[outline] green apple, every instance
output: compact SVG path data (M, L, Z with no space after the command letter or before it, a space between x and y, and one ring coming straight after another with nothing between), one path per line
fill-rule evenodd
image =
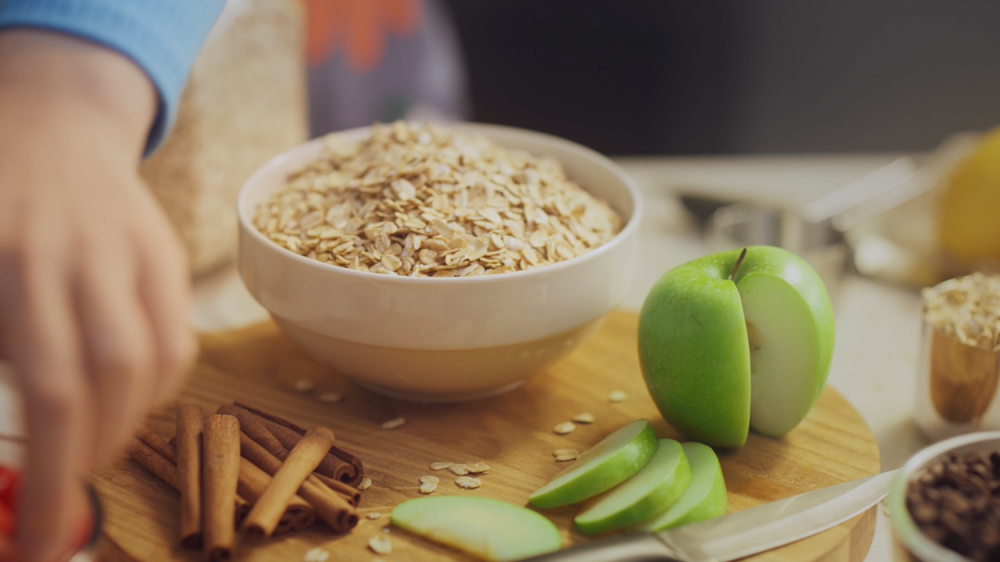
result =
M727 491L720 464L714 451L703 443L687 442L681 445L690 464L691 479L687 488L678 500L661 513L632 527L636 531L660 531L724 515L727 507Z
M549 482L534 492L529 498L530 505L540 508L550 508L568 505L593 497L614 487L638 472L654 455L658 446L657 438L647 419L640 419L623 426L583 453L574 463L558 474Z
M553 523L538 513L528 509L498 500L471 496L435 496L408 500L396 506L391 513L391 521L393 525L437 543L454 548L481 559L493 561L517 560L559 550L562 545L560 533Z
M639 324L639 356L644 377L652 397L666 420L687 437L713 446L736 447L745 444L749 427L767 436L781 436L795 427L808 413L821 392L828 373L834 342L834 319L830 301L821 279L805 261L786 250L765 246L747 248L740 264L741 250L713 254L670 270L656 282L643 304Z
M690 465L681 444L673 439L661 439L656 453L640 471L619 486L611 490L574 519L577 529L583 534L598 534L625 527L648 518L666 509L681 497L687 488L692 477Z

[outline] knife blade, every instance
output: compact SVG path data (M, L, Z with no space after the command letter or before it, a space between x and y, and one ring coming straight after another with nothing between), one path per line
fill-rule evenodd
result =
M897 471L891 471L870 477L816 490L729 514L718 518L657 533L636 533L583 544L576 547L528 559L532 562L603 562L611 560L633 562L726 562L775 548L819 533L861 514L884 498Z

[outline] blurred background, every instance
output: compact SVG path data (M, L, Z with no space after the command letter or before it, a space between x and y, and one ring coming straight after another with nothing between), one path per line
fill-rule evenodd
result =
M385 85L384 75L401 73L392 63L417 60L446 78L435 98L413 82L409 85L447 114L549 132L614 155L896 151L929 150L954 131L983 129L1000 122L1000 3L991 1L892 0L790 3L773 0L723 0L715 1L631 0L627 2L564 0L429 0L416 3L424 18L414 39L388 33L386 55L379 66L364 74L369 82ZM373 116L355 113L355 118L315 123L314 130L368 124ZM313 109L323 114L324 97L314 90ZM409 94L404 87L395 95L400 102Z

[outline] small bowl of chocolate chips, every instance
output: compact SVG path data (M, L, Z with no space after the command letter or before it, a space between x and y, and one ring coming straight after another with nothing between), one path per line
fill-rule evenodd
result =
M888 500L895 542L895 558L900 561L947 562L1000 562L1000 431L969 434L943 441L925 449L909 460L894 481Z

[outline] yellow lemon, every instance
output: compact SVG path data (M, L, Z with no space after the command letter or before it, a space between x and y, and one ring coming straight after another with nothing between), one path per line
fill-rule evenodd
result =
M1000 259L1000 126L983 136L971 154L956 167L952 176L946 182L939 218L940 236L945 248L959 258L969 262L984 260Z

